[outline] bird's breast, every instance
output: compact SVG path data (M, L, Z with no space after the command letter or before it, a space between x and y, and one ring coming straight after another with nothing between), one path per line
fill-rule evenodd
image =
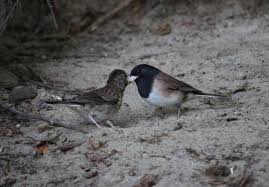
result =
M160 91L153 88L148 97L146 98L144 98L147 102L153 105L160 107L169 107L176 106L180 105L183 100L184 95L179 92L169 93L165 93L165 94Z

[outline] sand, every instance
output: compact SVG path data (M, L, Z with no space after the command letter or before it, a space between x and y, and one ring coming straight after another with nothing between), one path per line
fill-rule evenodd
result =
M38 133L39 122L11 121L3 117L0 123L15 127L19 122L21 134L1 135L0 150L1 157L0 184L6 184L6 175L14 186L118 186L150 186L154 184L159 187L168 186L211 186L211 184L242 186L268 186L269 170L269 148L268 144L269 132L269 26L268 2L258 9L258 14L246 9L244 4L230 0L222 3L197 3L189 5L182 2L160 3L153 8L142 13L129 12L111 20L93 33L84 32L74 37L74 47L67 46L61 53L61 57L56 59L49 58L41 63L30 64L40 75L53 81L67 82L70 89L83 89L103 86L109 73L114 69L119 68L129 72L135 65L143 63L150 64L179 79L205 92L232 93L232 102L223 102L215 98L198 97L184 104L184 112L179 120L174 109L167 109L165 115L160 115L155 112L156 108L147 104L139 95L135 84L129 85L125 91L122 109L112 122L118 127L118 131L106 127L103 131L92 126L87 134L64 128L54 127ZM49 150L43 154L36 154L36 144L42 140L52 140L48 145ZM208 167L221 165L228 170L228 174L210 174ZM67 110L58 110L56 114L61 116L74 125L76 121L71 119ZM163 35L155 28L169 23L171 30ZM80 143L69 150L61 151L59 146L74 143ZM235 171L231 175L230 170Z

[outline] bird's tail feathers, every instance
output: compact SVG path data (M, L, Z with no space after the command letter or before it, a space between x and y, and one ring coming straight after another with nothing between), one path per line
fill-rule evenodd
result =
M208 93L200 92L198 93L194 93L197 95L203 95L208 96L219 97L226 100L232 100L231 96L229 96L221 94L216 94Z
M74 102L75 101L69 100L61 100L63 101L58 100L56 101L46 101L47 104L73 104Z

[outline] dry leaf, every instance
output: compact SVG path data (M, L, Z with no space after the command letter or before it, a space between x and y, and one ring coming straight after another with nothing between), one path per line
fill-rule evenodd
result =
M161 24L154 28L153 28L152 32L159 35L163 36L169 34L171 32L171 28L170 24L166 23L165 24Z
M48 145L46 141L42 141L44 142L40 142L36 147L36 151L41 154L47 154L48 152Z
M142 6L141 1L135 1L134 3L133 1L133 5L132 9L134 13L137 13L141 10Z
M137 183L132 186L134 187L151 187L157 184L157 176L156 176L149 174L145 174L145 175L141 177L139 181L135 182Z
M91 139L90 138L89 143L92 147L93 149L97 149L101 148L104 144L103 142L97 141L93 139Z

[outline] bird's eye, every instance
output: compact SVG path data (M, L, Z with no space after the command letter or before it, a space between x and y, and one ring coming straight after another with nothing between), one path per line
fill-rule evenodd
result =
M136 70L135 74L138 75L142 72L141 71L139 68L138 70Z

